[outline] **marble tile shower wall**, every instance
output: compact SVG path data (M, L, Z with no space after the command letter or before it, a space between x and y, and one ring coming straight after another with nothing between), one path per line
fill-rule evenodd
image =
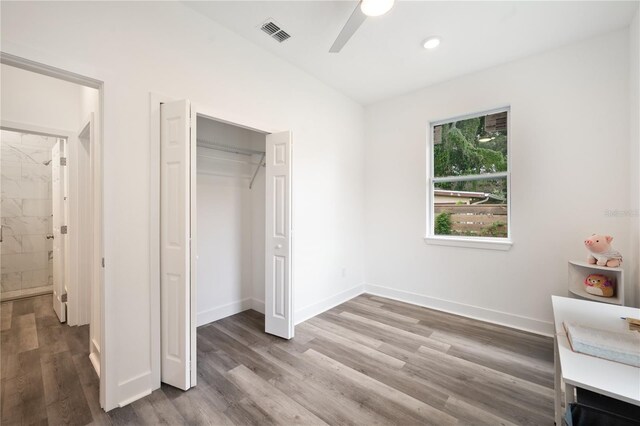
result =
M2 130L0 134L0 167L1 182L0 215L3 227L3 239L1 251L1 291L3 295L52 285L52 240L45 239L52 231L51 150L57 138L6 131Z

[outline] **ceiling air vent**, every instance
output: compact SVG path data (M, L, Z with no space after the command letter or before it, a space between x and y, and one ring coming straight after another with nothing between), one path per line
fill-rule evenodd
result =
M280 31L280 27L273 22L271 21L267 21L269 22L264 23L261 28L264 32L271 36Z
M267 20L266 22L261 25L261 30L273 38L280 43L286 40L292 36L280 28L281 27L271 20Z
M273 35L272 37L276 39L277 41L282 42L291 37L289 34L282 30Z

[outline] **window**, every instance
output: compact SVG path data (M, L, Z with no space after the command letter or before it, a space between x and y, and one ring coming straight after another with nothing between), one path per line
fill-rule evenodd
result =
M429 182L429 230L427 239L436 242L448 241L473 242L506 244L508 249L510 235L509 222L509 180L508 153L509 142L508 128L509 110L507 108L456 119L447 120L431 124Z

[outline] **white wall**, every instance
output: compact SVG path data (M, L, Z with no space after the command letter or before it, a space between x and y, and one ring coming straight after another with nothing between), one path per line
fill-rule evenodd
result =
M76 2L17 2L2 4L1 33L3 51L104 81L104 184L105 286L109 308L105 332L108 375L107 410L144 395L155 386L151 369L151 328L149 261L149 175L149 92L155 92L177 99L188 98L211 109L217 117L271 131L292 130L294 137L293 213L294 239L294 309L308 313L324 307L323 302L363 283L363 235L364 177L363 160L363 108L308 75L191 10L173 2Z
M74 132L78 131L80 108L80 87L75 84L9 66L0 64L1 118L3 120L63 131Z
M636 307L640 307L640 175L639 171L640 157L640 6L630 26L629 35L629 55L630 101L630 154L629 158L631 174L630 178L631 186L630 196L631 202L631 239L630 268L633 274L630 274L631 293L635 296L632 300Z
M197 176L197 214L199 219L197 233L198 258L197 275L197 325L200 326L246 309L251 307L252 290L251 275L252 271L251 258L251 235L250 218L251 206L249 189L244 185L249 183L243 178L213 176L199 172Z
M628 31L624 30L463 77L367 107L366 204L366 279L369 290L517 327L550 333L552 317L550 295L567 295L567 260L587 258L582 241L592 233L609 233L615 237L614 247L626 255L631 248L630 217L606 217L605 209L625 211L629 210L630 172L628 133L629 125L629 98ZM427 127L430 122L507 105L511 106L512 233L514 245L508 252L428 245L423 240L425 233L425 192Z

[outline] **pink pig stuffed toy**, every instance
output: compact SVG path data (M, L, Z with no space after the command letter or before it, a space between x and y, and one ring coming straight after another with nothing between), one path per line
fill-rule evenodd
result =
M599 235L594 234L584 241L585 246L590 253L588 259L588 263L592 264L596 264L600 266L617 267L621 265L622 261L622 257L620 253L612 248L610 244L613 239L611 236Z

